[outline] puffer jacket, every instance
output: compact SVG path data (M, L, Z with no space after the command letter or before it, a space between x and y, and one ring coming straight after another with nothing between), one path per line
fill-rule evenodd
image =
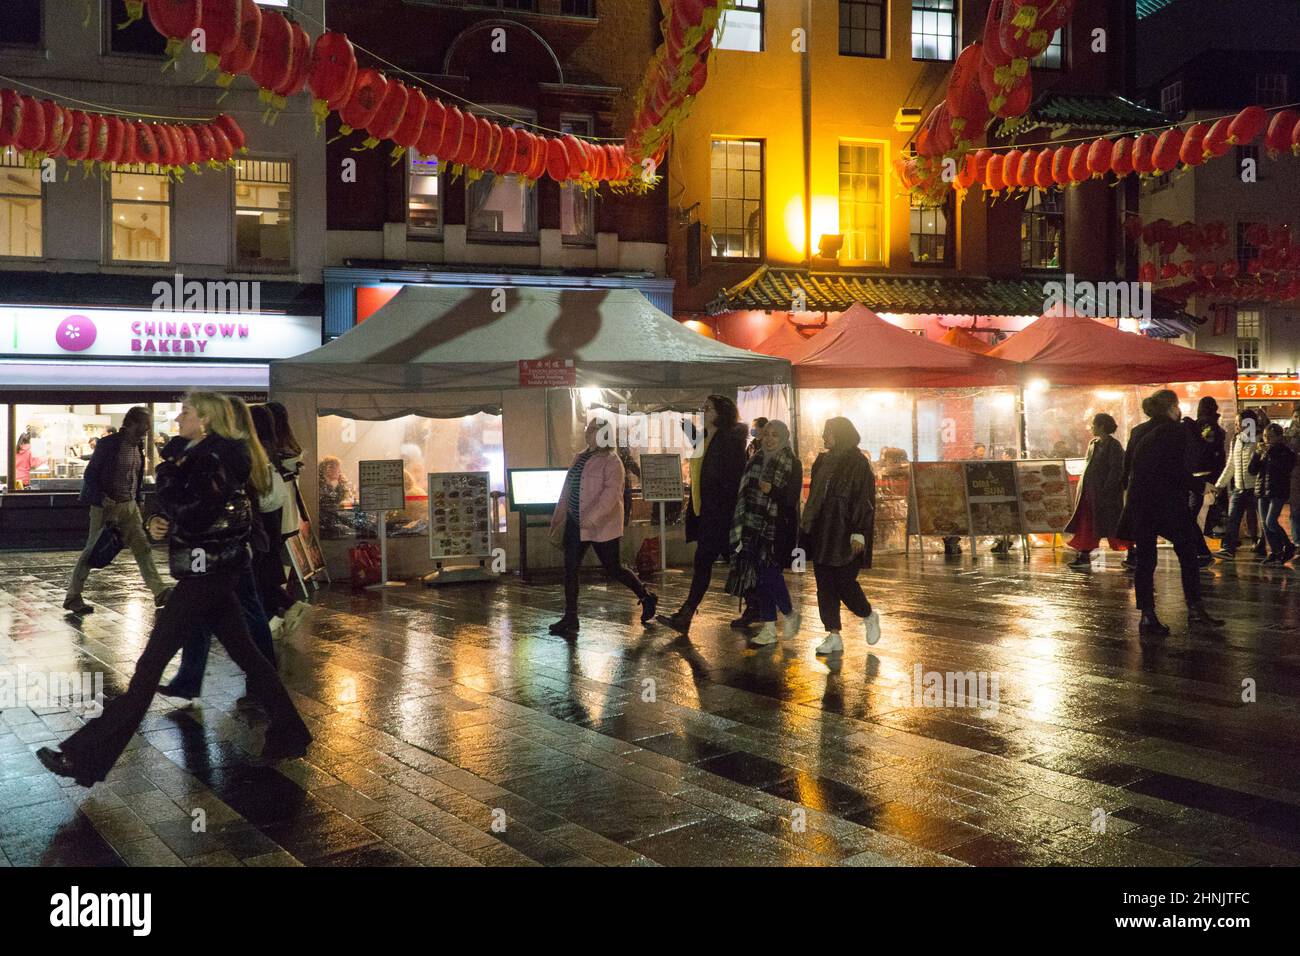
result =
M1252 455L1248 468L1250 473L1256 476L1255 493L1258 500L1278 500L1285 501L1289 499L1291 474L1296 462L1296 453L1282 441Z
M169 570L173 577L180 578L240 568L247 559L253 507L246 489L251 467L249 452L245 442L210 435L191 448L178 448L174 442L167 447L173 455L157 467L157 502L169 522Z
M1216 488L1239 492L1253 490L1255 482L1250 476L1249 464L1254 448L1254 443L1242 442L1239 435L1232 439L1225 465L1216 482Z

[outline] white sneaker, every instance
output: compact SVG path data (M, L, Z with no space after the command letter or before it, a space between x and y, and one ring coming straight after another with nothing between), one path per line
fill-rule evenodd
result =
M798 635L801 625L801 613L796 609L792 609L791 613L784 617L782 624L782 638L789 641Z
M268 624L273 638L280 637L283 625L283 619L280 617L273 617Z
M816 647L816 654L821 655L826 655L841 652L843 649L843 644L841 636L839 632L830 632L824 640Z
M286 637L291 634L300 622L303 615L309 606L306 602L300 601L296 601L290 608L286 610L283 616L283 623L280 629L280 635Z
M773 644L777 642L776 628L774 621L764 622L759 632L752 638L750 643L755 646L765 646Z
M865 620L866 641L868 645L875 645L881 640L881 618L878 610L873 609L871 613Z

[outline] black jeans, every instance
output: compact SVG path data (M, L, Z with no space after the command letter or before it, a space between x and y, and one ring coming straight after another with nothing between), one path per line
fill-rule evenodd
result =
M697 542L694 558L693 571L690 588L687 599L683 607L689 613L693 613L701 602L711 583L713 568L722 553Z
M620 563L620 538L600 542L582 541L579 530L572 520L567 520L564 536L564 557L565 617L576 618L578 607L578 589L580 565L588 547L593 548L608 578L619 582L637 595L638 599L644 599L648 593L635 574Z
M285 567L282 561L281 528L283 509L277 509L272 512L259 513L258 518L262 523L270 543L270 551L253 553L253 569L258 591L267 619L282 615L294 602L287 592Z
M1197 553L1202 556L1211 554L1198 521L1199 514L1203 504L1204 489L1208 482L1199 477L1200 487L1197 492L1189 493L1188 501L1192 524L1196 529L1197 535L1194 543Z
M1255 514L1255 497L1253 489L1231 492L1230 501L1224 536L1222 540L1222 548L1231 551L1236 550L1240 543L1240 529L1243 516L1249 516Z
M181 579L166 605L160 611L125 693L105 703L102 715L91 720L61 744L61 748L90 780L103 780L130 741L152 702L164 669L198 622L209 624L235 664L245 672L249 694L265 707L270 718L268 738L311 738L273 666L251 641L236 592L240 569L234 568Z
M872 608L858 581L861 559L856 559L845 565L833 566L814 563L814 575L816 584L819 613L823 625L828 631L839 632L841 628L840 603L859 617L866 618L872 613Z
M1155 611L1154 573L1157 561L1157 535L1153 532L1143 532L1137 534L1133 549L1135 553L1135 587L1137 608L1142 611ZM1179 560L1181 581L1186 603L1190 606L1202 600L1197 547L1194 539L1187 535L1181 543L1175 543L1175 552Z

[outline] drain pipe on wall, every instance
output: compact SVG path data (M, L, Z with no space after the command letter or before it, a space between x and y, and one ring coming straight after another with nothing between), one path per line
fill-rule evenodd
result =
M811 270L812 264L812 187L811 183L812 131L811 101L812 95L811 52L812 0L804 0L802 18L802 23L804 46L801 65L801 103L802 115L804 194L803 198L805 234L805 264Z

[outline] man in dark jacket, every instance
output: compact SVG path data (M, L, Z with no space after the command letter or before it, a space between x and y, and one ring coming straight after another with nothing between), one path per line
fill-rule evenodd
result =
M1226 462L1226 432L1219 424L1220 416L1216 399L1210 396L1203 396L1198 403L1196 419L1183 418L1182 423L1187 433L1187 465L1195 481L1195 489L1188 497L1188 506L1194 522L1199 527L1197 520L1204 501L1206 487L1217 479ZM1213 560L1202 532L1196 543L1201 566L1208 566Z
M1188 608L1189 625L1220 626L1225 622L1212 618L1203 606L1195 540L1200 535L1186 506L1186 497L1193 490L1195 481L1187 467L1187 434L1180 424L1177 396L1170 390L1158 391L1143 402L1143 409L1151 418L1133 430L1126 453L1127 495L1116 536L1134 542L1136 604L1141 613L1139 631L1142 636L1165 636L1170 630L1158 620L1155 610L1154 574L1157 558L1157 536L1173 543L1179 561L1183 591Z
M149 543L145 535L139 505L143 501L144 439L152 429L147 407L135 406L127 412L121 429L99 440L85 472L79 502L90 505L90 529L87 543L70 578L63 608L78 616L91 613L94 609L82 599L82 591L90 570L89 562L104 525L110 525L116 528L133 554L146 584L153 594L156 606L162 607L170 590L156 570Z
M747 430L738 420L738 409L732 400L724 396L711 395L703 408L704 428L703 448L697 450L691 462L691 495L686 514L686 540L696 542L692 580L686 603L672 616L657 615L657 620L684 635L688 633L693 616L711 582L713 566L719 558L731 553L730 534L741 481L747 462L746 452Z

